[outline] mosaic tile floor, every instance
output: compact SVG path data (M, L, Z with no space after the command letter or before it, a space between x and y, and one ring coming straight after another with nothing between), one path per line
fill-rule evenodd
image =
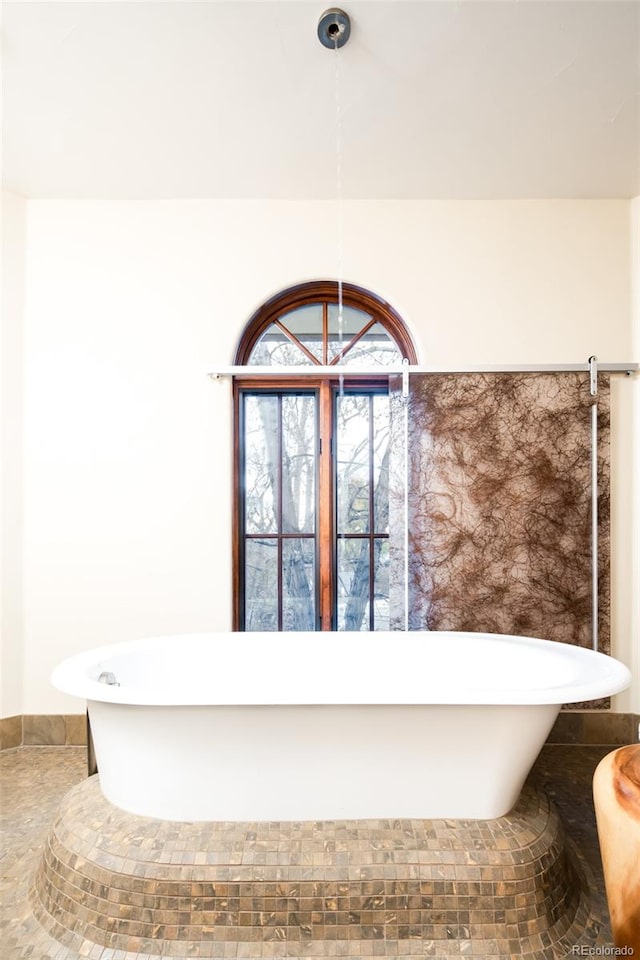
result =
M85 772L85 752L83 748L27 748L4 751L0 756L0 771L2 775L2 826L4 841L0 890L3 913L0 923L0 956L5 960L80 960L83 956L99 960L147 960L160 954L128 952L75 939L72 946L52 939L33 916L28 896L29 887L61 798L75 784L83 779ZM532 781L546 791L559 809L567 834L575 842L588 868L592 916L606 918L606 908L591 796L591 777L597 761L612 748L583 746L546 746L539 758L532 774ZM220 941L212 946L211 957L250 957L248 958L311 956L368 956L437 955L428 941L410 939L406 941L349 941L339 949L337 943L319 941L305 946L304 953L297 944L273 942L258 944ZM465 940L465 947L457 950L457 955L487 956L486 948ZM605 921L596 940L600 944L610 944L608 927ZM492 958L517 957L513 951L498 953L491 951Z

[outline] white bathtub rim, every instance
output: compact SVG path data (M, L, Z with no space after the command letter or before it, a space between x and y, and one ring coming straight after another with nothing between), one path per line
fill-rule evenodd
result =
M631 684L631 672L622 662L610 656L570 644L523 636L446 631L440 632L412 631L381 634L343 633L304 634L305 638L319 637L323 649L320 656L339 655L346 652L380 658L390 652L383 644L391 639L412 647L430 637L442 641L473 638L473 642L505 643L568 658L576 668L577 676L572 682L548 683L513 689L480 684L461 688L450 677L434 685L426 680L423 693L411 696L399 695L397 688L388 690L383 682L372 688L362 685L345 689L308 685L314 669L313 659L307 662L307 695L302 698L295 669L305 657L296 646L297 659L282 665L293 672L277 684L260 685L260 676L240 687L231 685L229 696L219 690L214 699L207 687L207 677L195 676L189 686L152 689L131 685L113 686L97 681L98 676L114 657L153 650L160 644L180 647L180 643L207 644L230 637L245 650L244 664L251 664L251 651L267 649L256 646L274 641L274 634L224 633L206 633L150 637L122 642L84 651L62 661L51 674L52 685L62 692L90 701L148 706L197 705L241 706L354 705L493 704L500 705L557 704L586 702L622 692ZM296 644L297 633L277 634L278 643ZM413 661L408 659L405 664L405 674ZM380 681L384 680L384 667L382 663Z

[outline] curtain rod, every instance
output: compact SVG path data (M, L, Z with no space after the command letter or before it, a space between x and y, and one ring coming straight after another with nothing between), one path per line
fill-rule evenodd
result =
M240 377L341 376L351 379L377 375L428 374L503 373L537 373L590 372L592 366L589 360L583 363L511 364L489 365L454 365L436 366L407 364L387 366L353 367L333 365L274 366L245 365L239 366L234 365L217 367L207 370L207 375L213 379L236 376ZM597 362L598 373L616 373L630 375L640 370L640 362L620 363Z

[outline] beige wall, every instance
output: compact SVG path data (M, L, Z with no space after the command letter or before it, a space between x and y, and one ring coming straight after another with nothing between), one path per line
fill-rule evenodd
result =
M24 713L78 713L84 705L51 689L48 674L61 657L92 646L144 635L228 628L230 624L231 417L229 384L209 382L206 369L231 362L241 328L257 306L277 290L306 279L337 276L337 212L333 203L236 201L114 202L30 200L28 206L25 345ZM423 363L578 362L595 352L603 361L638 359L632 319L630 203L621 201L487 201L349 202L344 204L344 277L385 297L408 321ZM629 381L615 382L614 403L620 427L614 439L614 652L627 661L638 656L631 571L638 545L629 525L635 494L629 471L638 468L630 437L634 412ZM638 690L617 699L617 710L637 710Z
M636 376L630 385L629 422L626 434L629 439L629 467L626 473L630 489L628 497L630 512L627 523L630 534L628 590L629 634L632 639L630 647L630 666L636 681L634 691L629 701L634 712L640 712L640 591L637 586L640 582L640 376ZM635 359L640 359L640 197L636 197L630 205L630 230L631 236L630 269L632 352Z
M1 201L2 319L0 343L0 504L0 716L11 716L21 712L23 687L23 626L22 581L23 503L22 451L23 435L23 343L25 228L25 200L14 195L3 192Z

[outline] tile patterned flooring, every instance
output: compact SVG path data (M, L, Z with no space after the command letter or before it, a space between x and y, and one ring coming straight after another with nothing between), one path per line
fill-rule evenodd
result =
M51 824L64 794L85 776L86 750L80 747L21 747L0 754L2 781L1 825L4 838L0 890L3 913L0 919L0 957L5 960L77 960L87 957L93 960L148 960L153 954L135 954L76 940L72 948L52 939L33 916L28 896L29 888ZM591 778L598 761L613 748L606 746L566 746L548 745L543 750L532 772L532 781L548 793L558 808L568 836L573 840L590 870L592 914L604 920L597 943L611 944L591 795ZM411 940L405 942L369 941L349 942L344 956L428 955L426 942ZM219 942L212 956L257 958L279 956L299 956L295 944ZM326 956L323 942L319 940L305 956ZM476 957L480 956L474 943L467 952ZM512 953L499 956L517 956Z

